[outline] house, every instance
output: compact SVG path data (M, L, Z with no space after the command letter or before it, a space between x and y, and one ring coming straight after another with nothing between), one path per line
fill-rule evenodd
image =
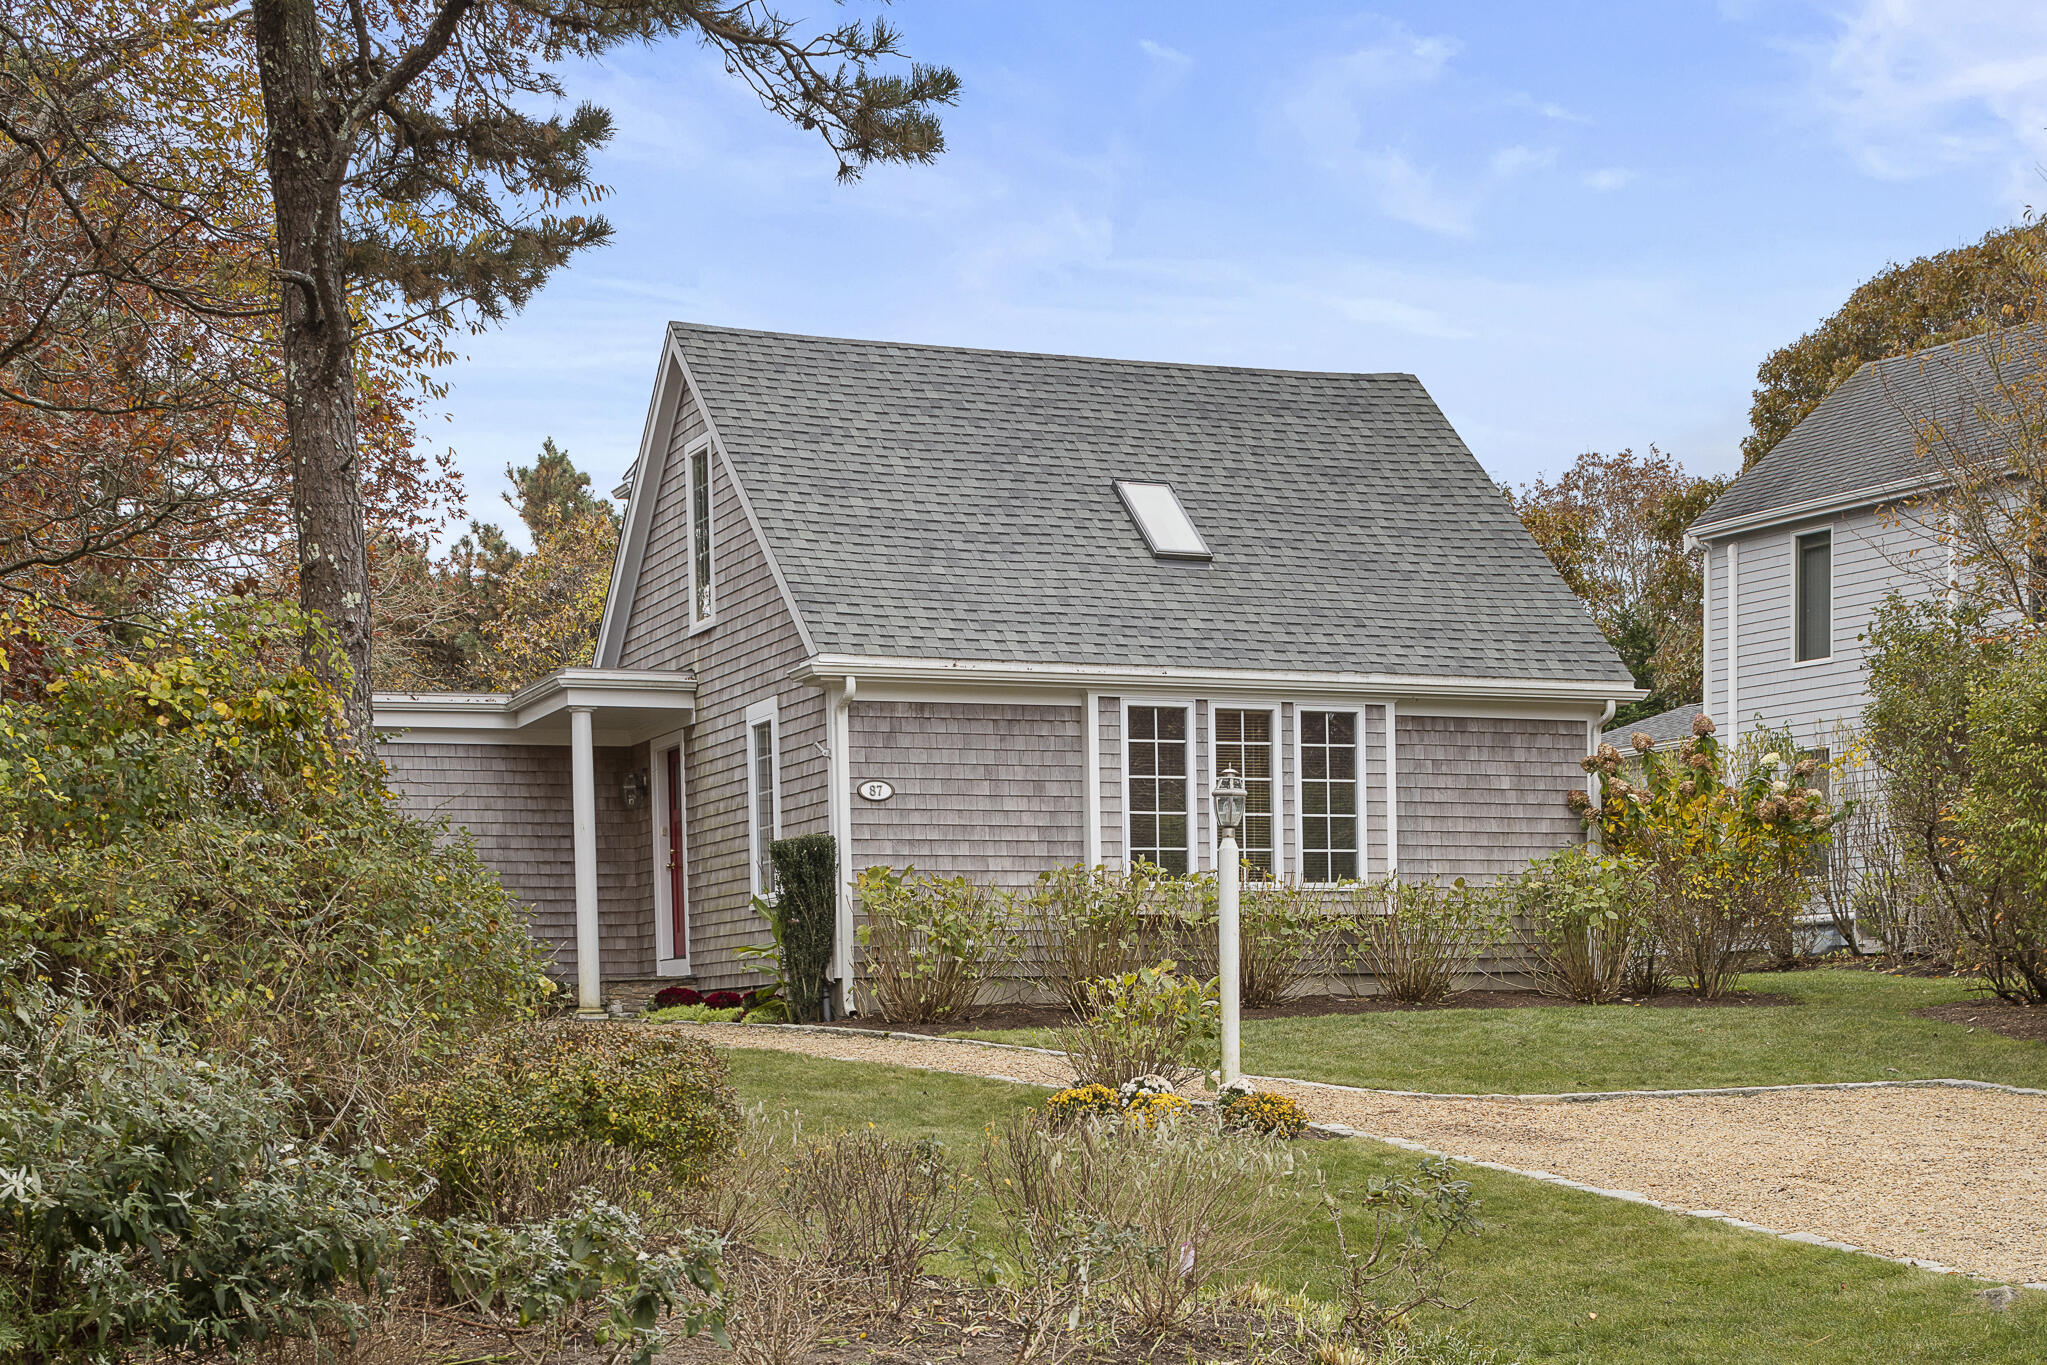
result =
M1688 542L1703 551L1704 708L1730 742L1759 728L1790 731L1802 748L1834 749L1857 727L1868 697L1863 653L1877 607L1893 592L1912 597L1944 592L1956 571L1937 500L1924 497L1941 479L1943 458L1929 453L1928 433L1939 431L1937 449L1982 455L1995 439L2000 389L2013 365L2037 365L2028 332L2004 332L1865 364L1725 491L1688 530Z
M882 863L1021 886L1055 864L1210 866L1212 775L1235 767L1251 784L1246 856L1275 875L1321 884L1370 875L1495 877L1581 836L1564 799L1612 706L1642 694L1419 382L1409 374L1331 374L1136 362L808 337L676 323L665 335L595 659L508 696L380 695L380 752L412 807L466 825L594 1008L607 980L672 977L718 988L753 978L738 950L766 937L750 899L772 891L771 840L812 831L836 835L842 885L835 972L852 975L855 870Z

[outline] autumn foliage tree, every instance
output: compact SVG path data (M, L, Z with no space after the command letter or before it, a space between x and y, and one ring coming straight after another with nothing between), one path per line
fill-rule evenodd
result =
M145 0L0 2L0 452L0 591L66 600L74 611L119 617L161 609L188 591L216 591L236 581L290 582L276 561L292 532L277 353L277 310L266 194L257 170L261 125L244 75L246 46L225 6L167 7ZM416 394L402 354L373 347L355 372L364 431L361 465L367 506L383 523L416 528L432 518L450 491L442 472L412 452L410 406Z
M2040 299L2038 274L2026 261L2041 249L2042 225L2030 221L1988 233L1980 241L1889 267L1857 287L1839 309L1804 336L1772 353L1760 366L1750 416L1751 432L1742 442L1743 469L1753 465L1863 364L2024 321Z
M1524 524L1571 590L1585 602L1598 625L1649 697L1616 713L1621 724L1701 698L1699 621L1702 592L1699 566L1683 547L1684 530L1726 486L1726 481L1689 475L1674 460L1651 445L1647 454L1587 452L1554 481L1540 479L1506 495Z

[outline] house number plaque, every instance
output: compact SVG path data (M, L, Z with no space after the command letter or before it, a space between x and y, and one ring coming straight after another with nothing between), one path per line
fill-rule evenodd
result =
M894 796L895 790L889 782L882 780L869 780L859 783L856 789L858 795L865 800L873 802L886 802Z

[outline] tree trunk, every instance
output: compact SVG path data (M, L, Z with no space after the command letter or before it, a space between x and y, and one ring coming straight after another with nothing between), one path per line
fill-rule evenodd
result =
M371 598L366 549L365 512L357 434L351 327L340 249L340 173L348 159L335 153L340 114L326 88L317 0L256 0L251 11L267 131L266 164L275 213L282 300L281 328L288 451L291 465L301 608L324 619L340 644L346 667L309 648L307 662L345 698L349 744L368 751L371 720Z

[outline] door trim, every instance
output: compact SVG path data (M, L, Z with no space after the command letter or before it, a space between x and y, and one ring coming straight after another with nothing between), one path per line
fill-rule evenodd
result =
M677 752L677 773L684 790L675 796L675 824L681 836L680 847L673 851L682 869L687 913L688 864L687 749L684 732L678 731L650 740L648 750L652 836L650 845L656 954L656 976L690 976L688 919L683 945L673 944L674 918L669 870L670 800L667 754Z

